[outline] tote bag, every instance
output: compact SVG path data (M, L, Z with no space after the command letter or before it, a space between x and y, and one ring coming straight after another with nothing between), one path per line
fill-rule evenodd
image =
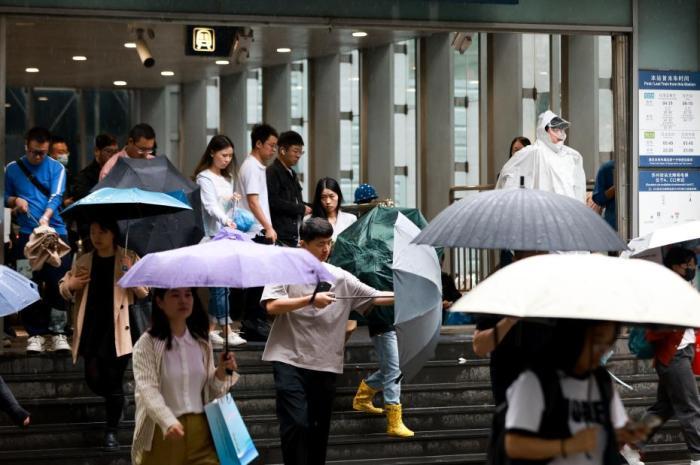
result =
M205 406L205 412L219 460L222 465L246 465L253 461L259 455L232 396L228 393Z

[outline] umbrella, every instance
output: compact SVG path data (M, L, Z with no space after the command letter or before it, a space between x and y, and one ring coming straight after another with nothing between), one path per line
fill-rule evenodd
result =
M96 190L63 211L62 215L77 218L87 222L94 218L105 217L116 220L122 220L137 219L145 217L178 212L184 210L192 210L190 206L170 195L164 193L147 191L137 188L112 188L107 187Z
M27 307L40 299L36 283L35 283L13 270L0 264L0 317L12 314L21 310Z
M696 240L700 238L700 221L691 221L688 222L676 224L656 230L646 235L631 240L628 245L630 251L622 254L623 257L630 257L646 259L662 263L662 247Z
M592 254L551 254L531 257L516 262L498 271L478 285L449 309L455 311L537 318L565 318L612 321L637 324L663 325L683 327L700 327L700 294L674 272L658 264L644 260L629 260Z
M618 251L627 249L625 244L602 218L577 200L550 192L531 189L520 188L481 192L454 203L437 215L433 221L415 238L414 243L441 246L472 248L550 251Z
M70 252L71 248L61 240L59 236L54 229L48 226L41 225L34 229L24 249L24 255L28 260L31 267L32 271L36 271L41 270L46 263L54 267L60 267L63 257Z
M107 176L92 191L106 187L127 188L136 187L144 190L167 193L180 190L184 192L191 209L171 214L144 218L129 222L130 236L130 247L141 256L151 253L196 244L203 238L203 228L199 187L180 173L163 155L150 160L142 159L120 158ZM122 230L126 228L127 224L121 223Z
M399 213L394 228L393 261L393 277L395 297L395 318L394 323L397 334L400 366L401 372L406 381L412 379L435 353L439 338L442 316L442 297L441 270L436 250L430 246L410 244L411 241L421 230L403 215Z
M323 281L334 282L335 278L313 255L303 249L270 246L223 236L222 239L163 252L148 254L133 266L119 281L119 285L125 288L143 286L161 288L200 287L222 287L245 288L263 286L269 284L305 284Z

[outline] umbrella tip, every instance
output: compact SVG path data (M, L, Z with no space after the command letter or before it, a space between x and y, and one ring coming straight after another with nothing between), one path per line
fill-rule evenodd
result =
M520 183L519 187L522 188L526 187L525 186L525 178L524 176L520 176Z

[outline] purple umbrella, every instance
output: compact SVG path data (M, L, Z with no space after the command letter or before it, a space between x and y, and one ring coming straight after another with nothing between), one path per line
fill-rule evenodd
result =
M320 261L304 249L271 246L238 239L235 233L221 234L222 239L205 243L147 255L133 266L120 280L118 284L125 288L142 286L161 288L202 287L222 287L245 288L263 286L269 284L314 284L321 281L334 282L335 278L323 265Z

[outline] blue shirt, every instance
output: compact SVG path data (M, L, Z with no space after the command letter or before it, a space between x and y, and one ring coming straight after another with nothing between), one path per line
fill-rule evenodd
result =
M38 222L48 207L54 211L49 224L60 235L67 235L67 229L58 211L62 203L66 180L65 168L57 161L46 155L40 165L32 165L24 155L20 160L34 176L37 181L48 189L50 195L48 199L27 177L15 161L7 165L5 172L5 184L4 201L7 206L9 197L18 197L27 201L29 205L29 212L33 218L26 214L19 214L17 220L20 226L20 232L24 234L31 234L34 228L39 226Z
M604 208L604 219L613 229L617 230L616 201L615 197L608 199L605 194L608 189L614 185L614 161L612 160L601 165L597 173L592 198L595 203Z

